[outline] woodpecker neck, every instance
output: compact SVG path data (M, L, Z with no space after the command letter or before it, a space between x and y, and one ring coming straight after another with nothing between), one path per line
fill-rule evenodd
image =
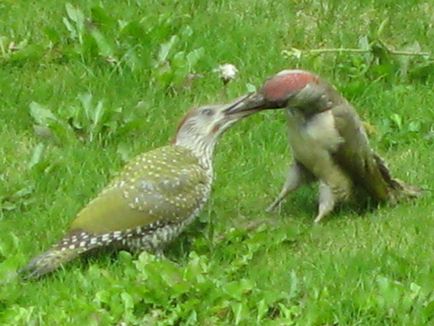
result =
M190 135L178 135L175 140L174 144L188 149L197 157L202 167L207 170L209 169L212 170L212 161L214 149L216 143L216 139L209 139L205 137L202 137Z

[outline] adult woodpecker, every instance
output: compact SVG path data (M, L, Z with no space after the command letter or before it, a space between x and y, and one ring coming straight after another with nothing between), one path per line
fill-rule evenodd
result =
M395 203L402 198L413 197L420 195L420 190L392 177L389 170L379 155L372 150L362 123L353 106L331 85L315 74L304 70L284 70L267 80L261 89L232 108L232 112L247 112L251 110L281 108L287 108L289 142L293 153L294 159L281 192L267 210L270 211L277 207L289 192L295 191L299 186L314 179L319 180L319 207L315 222L319 222L324 217L332 211L336 203L349 200L355 187L364 189L372 198L379 202L390 202Z
M127 164L118 176L78 213L65 236L51 249L30 261L20 272L26 279L37 278L56 269L65 263L88 251L102 247L125 248L131 250L159 251L169 242L182 232L185 227L190 224L198 214L209 197L213 176L212 158L214 147L219 136L232 125L232 124L255 111L231 112L231 107L237 104L238 100L230 104L206 106L192 110L186 114L179 125L173 142L169 145L155 149L140 155Z

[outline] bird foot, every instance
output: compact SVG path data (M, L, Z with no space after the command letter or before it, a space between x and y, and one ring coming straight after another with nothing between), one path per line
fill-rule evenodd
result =
M278 205L272 204L268 206L265 210L267 213L271 213L274 212L277 206Z
M161 260L165 258L165 256L163 250L164 249L158 248L160 249L155 249L154 252L155 257L159 260Z
M319 224L322 219L324 216L325 215L319 215L315 218L314 222L315 224Z

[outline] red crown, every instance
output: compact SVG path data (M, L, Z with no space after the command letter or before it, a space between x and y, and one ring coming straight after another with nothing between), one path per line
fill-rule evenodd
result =
M319 78L313 74L309 72L300 70L290 70L286 73L284 71L276 75L268 80L263 86L261 91L267 100L272 102L285 100L289 94L297 92L304 88L307 84L312 83L318 83Z

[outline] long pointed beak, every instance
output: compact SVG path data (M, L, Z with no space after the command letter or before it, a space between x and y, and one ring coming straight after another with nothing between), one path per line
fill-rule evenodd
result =
M262 94L255 92L257 93L251 93L236 100L228 106L225 110L226 114L247 113L247 112L252 113L259 111L259 110L267 108L267 103L265 99Z

